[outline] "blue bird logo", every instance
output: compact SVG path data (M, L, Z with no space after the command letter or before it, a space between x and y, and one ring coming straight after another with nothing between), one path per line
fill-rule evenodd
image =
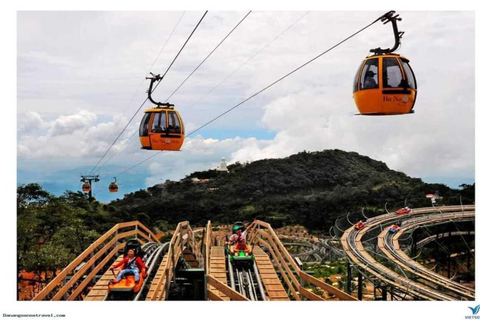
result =
M478 305L474 307L469 307L467 308L471 309L473 315L476 315L480 310L480 305Z

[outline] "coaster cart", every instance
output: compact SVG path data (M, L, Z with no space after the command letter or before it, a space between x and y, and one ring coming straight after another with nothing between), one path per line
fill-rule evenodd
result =
M408 207L406 207L396 210L396 213L399 215L403 214L407 214L411 212L412 210L411 208L407 206Z
M144 268L139 275L139 281L135 283L135 278L133 273L129 273L124 276L121 280L117 282L116 279L118 275L112 270L115 278L108 283L108 291L107 300L132 300L142 287L144 280L146 277L146 271ZM130 249L134 249L135 253L135 256L139 256L143 259L143 255L140 242L136 239L128 240L124 249L124 257L126 257L127 253ZM124 269L125 266L122 266L120 271Z
M365 226L366 223L362 221L357 222L354 226L355 230L362 230Z

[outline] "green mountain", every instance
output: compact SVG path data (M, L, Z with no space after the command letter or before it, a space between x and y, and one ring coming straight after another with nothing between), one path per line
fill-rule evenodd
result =
M428 184L417 178L410 177L401 172L390 170L384 163L356 153L337 150L327 150L320 152L302 152L283 159L267 159L245 164L236 163L228 167L229 173L212 170L192 173L184 179L178 182L171 181L129 194L104 206L105 210L121 221L137 219L149 225L172 224L187 219L193 224L204 225L208 219L218 223L232 223L238 220L251 220L255 218L270 222L274 226L293 224L303 224L311 230L326 231L332 226L337 218L342 217L351 212L350 219L359 219L362 208L367 216L384 213L385 207L394 210L407 204L416 207L432 205L424 194L436 193L442 196L444 204L458 204L462 195L463 204L472 203L474 198L474 186L462 185L463 190L452 189L442 184Z
M442 196L444 204L458 204L461 196L464 204L472 203L474 198L474 185L461 185L461 190L451 189L441 184L427 184L418 179L409 177L402 173L391 170L383 163L355 153L336 150L329 150L321 152L304 152L282 159L261 160L246 164L237 163L229 166L229 173L213 171L195 172L178 182L171 181L129 194L123 198L105 205L96 201L90 202L87 195L82 192L67 191L57 196L45 190L39 183L17 186L17 254L18 282L22 281L23 271L34 272L37 277L33 281L35 286L48 281L101 235L117 223L138 220L153 230L173 230L179 221L188 220L194 225L205 226L207 221L231 224L237 220L250 221L256 218L264 220L276 227L300 223L312 231L327 233L338 217L339 229L348 226L345 216L350 211L350 221L357 221L362 218L361 208L368 217L383 213L386 207L391 210L404 206L406 202L414 207L429 206L430 202L424 195L428 193L437 193ZM41 275L48 275L44 280Z

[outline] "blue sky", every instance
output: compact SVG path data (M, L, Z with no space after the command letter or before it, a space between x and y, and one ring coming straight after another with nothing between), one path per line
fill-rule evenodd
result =
M442 182L455 188L459 182L473 183L475 170L474 143L474 16L472 12L432 12L398 11L403 18L398 29L405 31L400 52L410 59L418 81L419 91L415 114L401 117L359 117L352 98L351 85L356 70L370 48L393 44L391 27L377 24L283 81L188 138L182 152L161 154L119 177L121 192L144 188L168 179L179 179L194 171L214 168L224 156L228 163L283 157L305 150L314 151L336 148L359 153L384 162L391 168L430 182ZM18 87L17 92L17 145L18 185L35 177L56 194L64 188L80 189L77 175L89 173L146 97L147 82L143 79L150 71L162 74L202 14L194 11L153 12L19 12L17 28ZM384 12L254 11L170 100L182 114L188 133L195 129L380 16ZM159 100L168 97L176 88L248 11L210 11L154 95ZM141 150L136 132L143 112L141 111L104 159L117 154L96 172L102 176L97 198L105 202L114 197L105 191L110 179L152 155L151 151ZM177 23L177 28L167 44L167 39Z

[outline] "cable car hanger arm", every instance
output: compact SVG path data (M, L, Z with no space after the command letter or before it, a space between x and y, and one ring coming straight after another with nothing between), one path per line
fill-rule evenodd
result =
M151 73L152 77L146 77L146 79L150 79L150 85L148 91L148 99L154 104L158 107L165 107L169 108L174 106L174 104L158 102L154 101L151 95L152 93L152 89L153 85L155 82L163 80L163 77L160 76L160 74L156 75L150 72L150 75Z
M395 10L394 12L393 10L386 13L376 21L380 20L385 24L390 23L391 21L395 40L395 45L391 48L383 49L379 47L374 49L371 49L370 52L377 54L375 55L387 53L391 53L398 49L400 45L400 40L402 37L404 33L403 31L398 31L397 22L402 20L399 16L399 14L395 14Z

